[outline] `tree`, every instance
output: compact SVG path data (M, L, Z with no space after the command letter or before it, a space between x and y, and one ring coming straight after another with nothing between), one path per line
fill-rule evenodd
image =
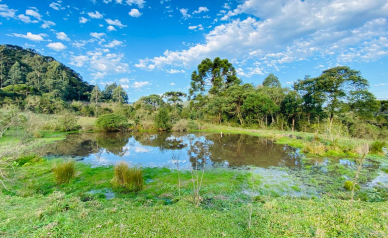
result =
M151 94L151 95L143 97L140 98L140 99L146 106L150 106L151 108L151 110L156 111L157 109L158 108L164 105L164 102L161 96L156 94Z
M240 122L240 126L244 124L244 118L242 114L242 107L245 100L248 94L254 91L254 87L250 84L244 84L242 85L234 85L227 89L226 94L226 99L228 102L228 107L227 109L230 114L235 115L236 115L239 122Z
M190 98L194 99L200 94L206 93L205 87L210 87L209 92L211 94L217 94L223 91L232 86L241 84L241 80L236 76L236 71L234 67L229 63L227 59L221 59L217 56L212 62L208 57L204 60L198 65L197 70L192 73L191 80L191 87L189 93Z
M272 73L270 74L265 78L263 82L263 86L268 87L274 88L273 87L277 88L281 88L281 84L277 77L273 74Z
M105 101L106 100L110 100L113 99L113 93L114 89L116 89L118 85L116 84L118 83L111 83L113 84L105 85L105 88L103 92L104 96Z
M8 85L13 85L21 83L23 83L23 73L21 69L21 67L18 61L16 61L11 68L8 75L8 80L4 83Z
M208 102L207 107L207 112L212 115L216 115L219 125L222 121L222 116L226 110L226 109L228 106L228 102L225 98L220 96L215 96L217 97L214 97Z
M167 98L167 102L172 103L175 105L179 102L183 102L182 97L187 97L187 95L188 94L177 91L170 91L163 94L164 99L165 98Z
M112 98L114 102L118 102L120 104L129 102L128 101L128 96L126 92L125 92L121 86L122 85L118 85L113 91L112 96Z
M166 108L160 108L155 118L155 126L160 130L167 130L172 126L169 123L170 119L168 115L168 110L167 112Z
M292 131L296 130L295 129L295 122L296 118L302 111L302 103L303 101L299 94L295 91L290 91L285 97L281 105L281 112L285 115L292 120Z
M323 71L318 78L308 78L304 80L299 80L294 86L295 89L304 91L310 94L313 99L318 101L325 105L329 116L330 128L331 129L334 117L343 107L351 98L355 96L354 94L360 94L356 97L362 98L362 95L366 93L369 85L368 81L362 77L360 71L353 70L346 66L340 66Z
M91 93L90 101L95 103L95 113L97 117L98 115L98 102L100 102L103 95L98 86L97 84L93 89Z
M253 92L249 94L248 95L244 102L243 106L243 110L248 113L251 113L255 115L259 123L262 124L263 122L263 118L265 118L265 126L269 125L267 119L269 115L271 115L279 110L279 108L269 96L264 94L258 94L257 92Z

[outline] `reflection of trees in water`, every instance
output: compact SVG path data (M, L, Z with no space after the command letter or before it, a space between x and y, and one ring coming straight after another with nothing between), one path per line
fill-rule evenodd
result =
M197 169L203 169L206 165L206 164L209 159L209 154L210 156L209 149L209 145L213 143L212 142L205 139L200 138L200 141L195 139L199 139L194 136L188 136L189 144L189 148L187 152L188 157L190 162L191 162L192 168Z
M227 134L222 137L218 134L207 134L205 138L212 141L215 143L209 145L210 158L213 162L220 163L227 161L230 166L256 165L261 167L282 166L294 167L299 163L294 163L300 158L293 153L294 149L288 146L274 144L272 141L264 138L255 137L247 135L237 134Z
M122 156L126 153L128 149L127 146L132 135L128 133L100 133L96 138L98 146L102 147L103 148L109 153L109 152L121 157Z
M138 133L134 134L134 138L141 144L146 146L150 146L159 148L160 151L169 150L180 150L188 146L183 143L183 139L178 139L184 134L178 133L163 132L157 133L149 133L145 132L143 133Z

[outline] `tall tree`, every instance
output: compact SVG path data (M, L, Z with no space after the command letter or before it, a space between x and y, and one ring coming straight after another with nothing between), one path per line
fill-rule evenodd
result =
M235 115L240 123L240 125L244 125L244 119L242 107L245 100L248 95L253 91L254 91L254 87L250 84L245 84L241 85L234 85L227 89L226 94L226 99L228 102L228 112L233 115Z
M248 93L247 97L244 102L243 106L243 110L247 112L247 114L251 113L252 114L256 117L259 123L260 124L264 124L266 128L268 124L268 116L272 115L279 110L279 108L269 96L265 94L258 94L257 92L253 92L249 94Z
M272 73L271 73L264 79L263 84L263 86L268 87L274 88L273 87L277 88L281 88L281 84L277 77Z
M208 57L204 60L198 65L197 70L192 73L191 80L191 87L189 91L189 97L194 99L200 94L202 95L206 93L208 88L211 87L208 91L211 94L218 94L231 86L241 84L241 80L236 76L236 71L230 62L226 59L221 59L217 56L212 62Z
M21 69L20 63L17 61L16 61L11 68L8 75L8 79L5 84L9 85L13 85L21 83L23 83L23 73Z
M295 129L295 123L297 116L299 116L302 112L302 105L303 101L299 94L295 91L290 91L285 97L282 103L281 108L282 113L288 117L292 122L292 131L296 130Z
M177 105L176 104L183 101L182 98L183 97L187 97L187 95L188 94L177 91L170 91L163 94L164 99L165 98L167 98L167 102L172 103L173 105Z
M127 94L121 86L122 85L118 85L113 91L112 96L112 98L114 102L118 102L120 104L129 102L128 101L128 96Z
M103 92L104 96L104 99L107 100L112 100L113 98L113 92L117 87L118 86L116 82L114 83L105 85L105 88Z
M330 129L335 115L342 110L344 105L353 97L355 93L361 95L366 93L369 85L368 81L362 77L360 71L353 70L345 66L340 66L323 71L318 78L308 78L304 80L300 80L295 84L295 88L299 90L304 90L310 93L311 97L317 100L322 100L323 104L326 105L326 109L329 115Z

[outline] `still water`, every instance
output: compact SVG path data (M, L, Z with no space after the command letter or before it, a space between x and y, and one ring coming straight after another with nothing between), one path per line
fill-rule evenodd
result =
M200 167L204 166L208 168L213 167L224 167L235 168L249 166L255 166L263 168L267 168L272 166L293 168L300 167L301 156L296 149L287 145L278 145L267 139L247 135L235 134L202 133L168 133L170 132L156 133L142 132L140 133L93 133L69 134L66 139L49 146L47 154L52 156L71 157L75 158L86 163L90 163L94 167L108 165L113 165L120 161L124 161L135 166L150 167L191 168Z

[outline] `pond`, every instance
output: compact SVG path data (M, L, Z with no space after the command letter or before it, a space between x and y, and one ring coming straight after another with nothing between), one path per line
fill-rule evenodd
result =
M92 164L92 166L113 165L120 161L124 161L132 165L144 167L164 167L175 168L179 165L180 168L200 167L204 166L208 167L222 167L235 168L247 166L253 166L265 168L274 166L279 167L287 167L292 168L299 167L302 156L298 153L298 149L285 145L279 145L270 140L263 138L240 134L196 133L174 133L168 132L158 133L140 132L138 133L93 133L69 134L66 139L49 146L47 154L52 156L73 157L84 162Z

